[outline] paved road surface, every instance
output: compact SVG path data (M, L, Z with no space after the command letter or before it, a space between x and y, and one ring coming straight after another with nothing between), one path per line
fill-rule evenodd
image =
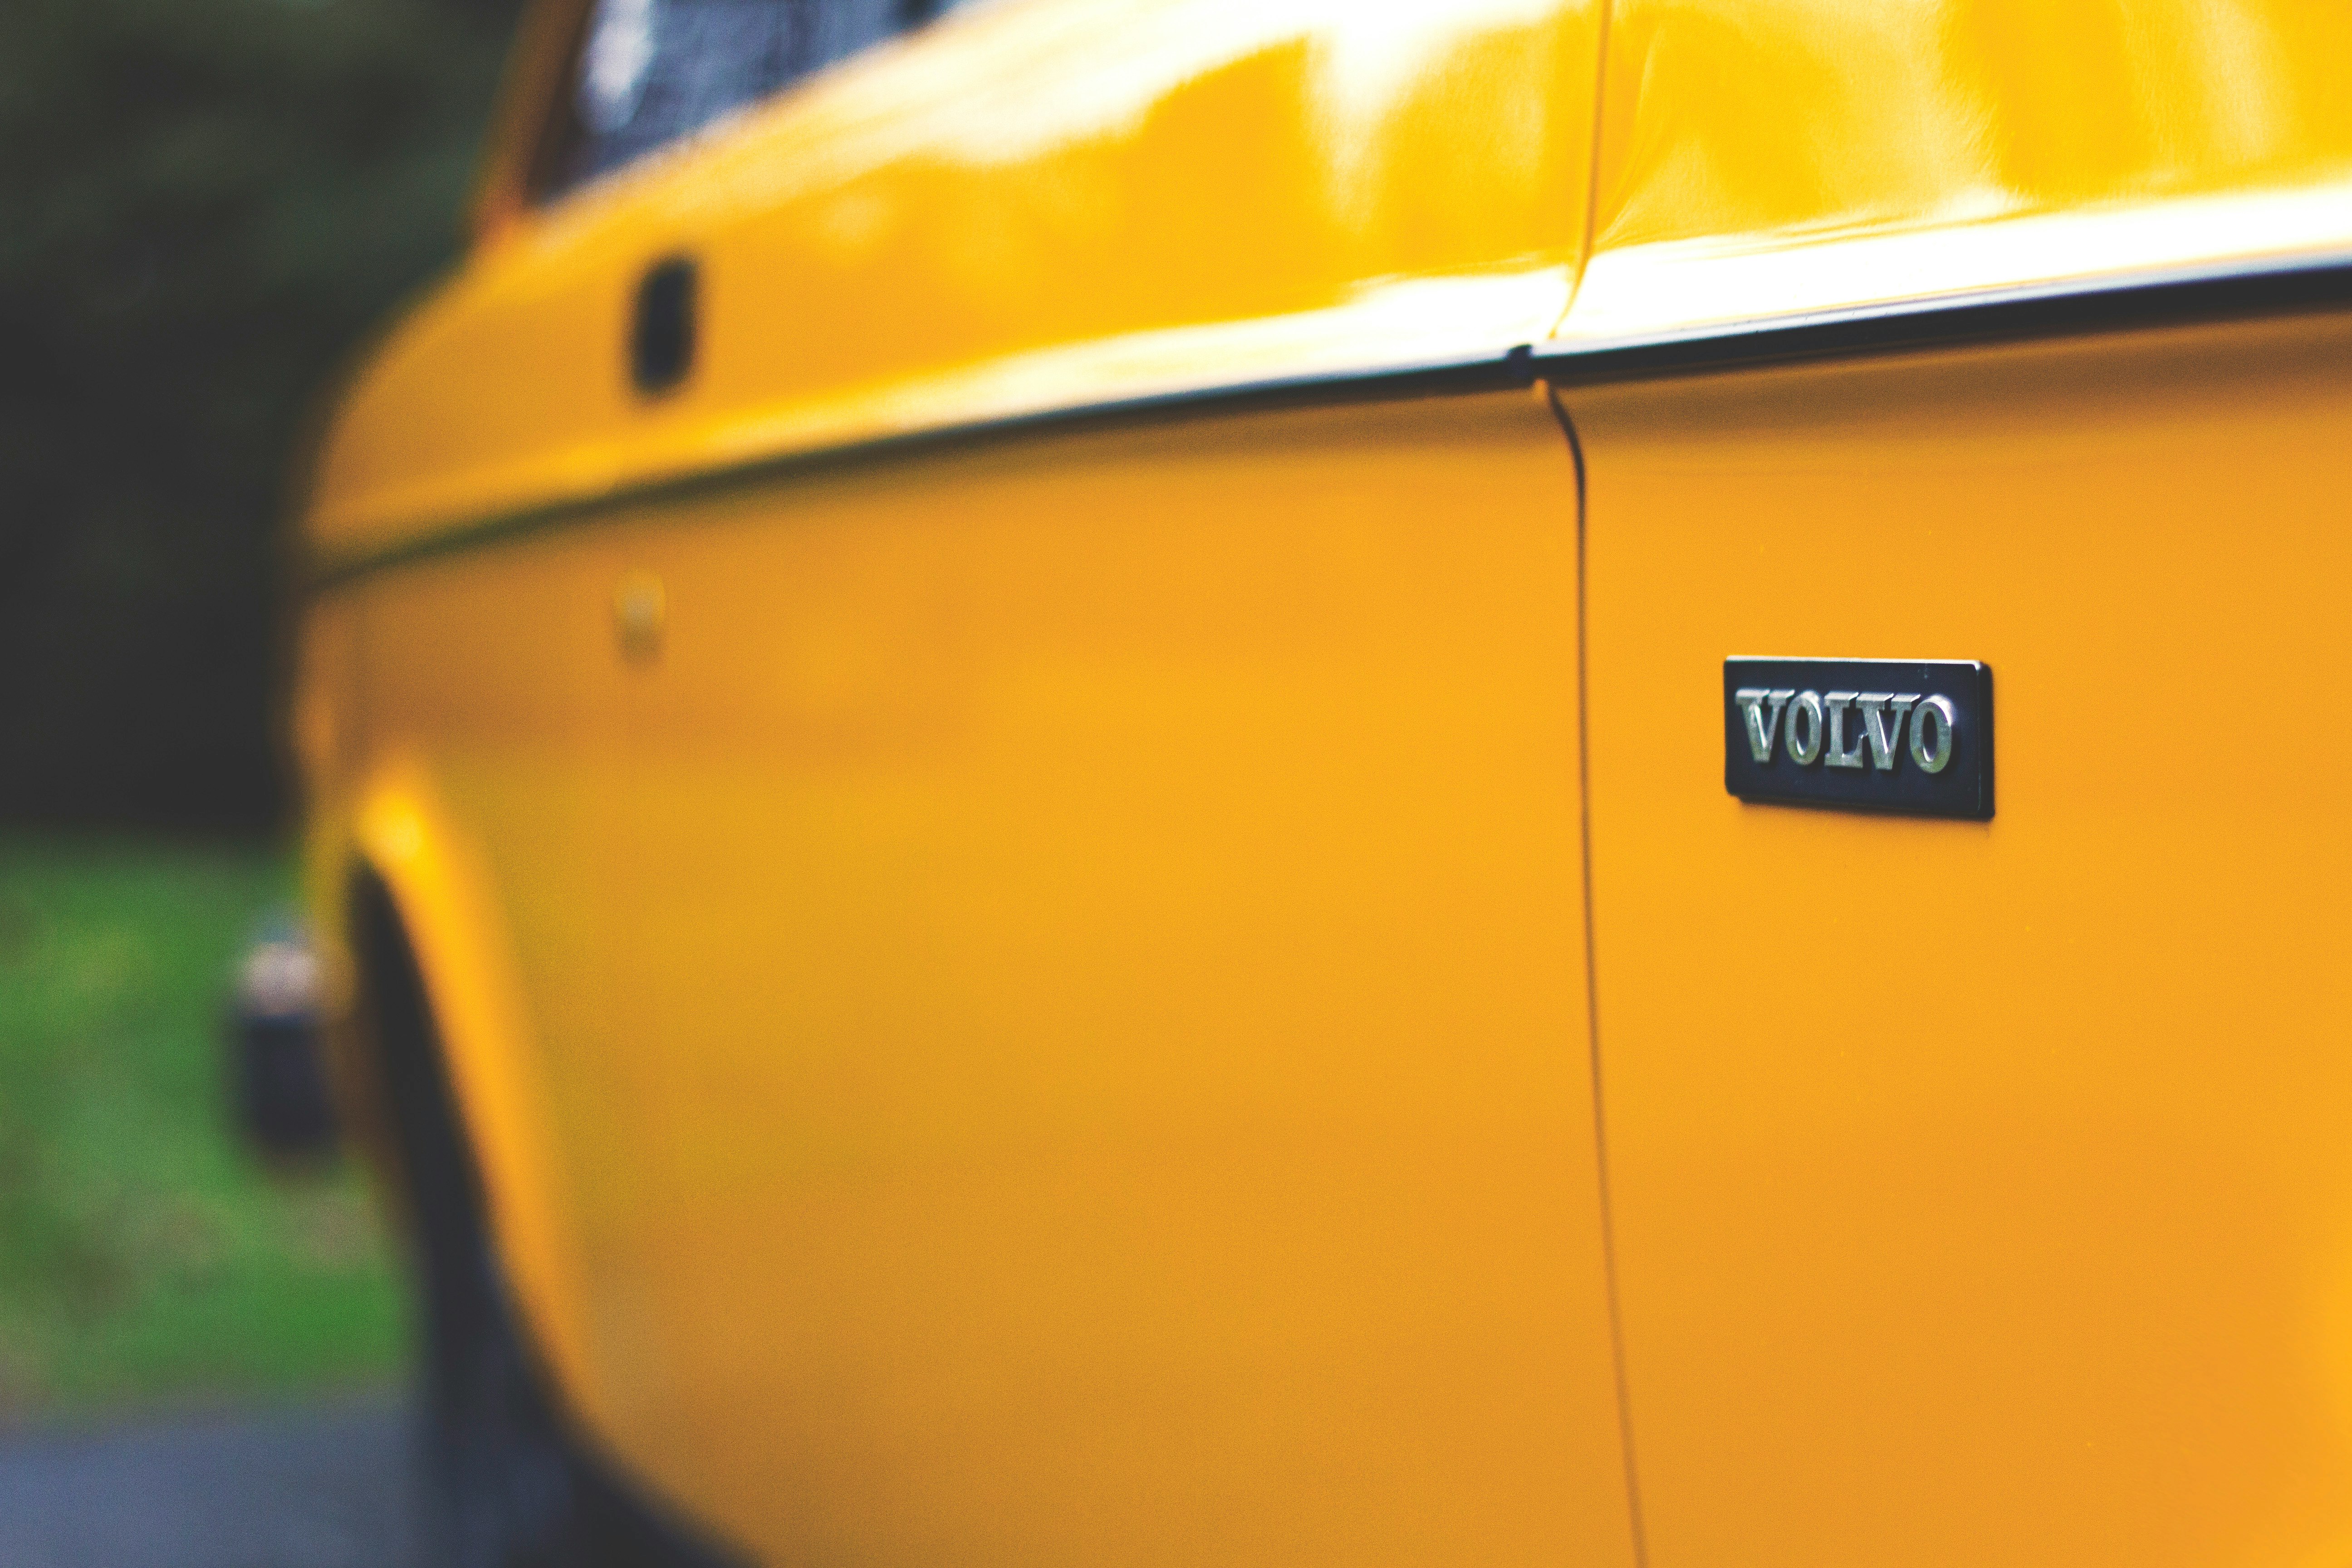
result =
M0 1436L0 1568L419 1568L414 1504L414 1426L410 1411L388 1395L309 1410L180 1420L110 1433Z

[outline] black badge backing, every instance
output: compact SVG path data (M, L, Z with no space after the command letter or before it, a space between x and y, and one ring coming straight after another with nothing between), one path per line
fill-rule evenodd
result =
M1990 667L1972 661L1731 658L1725 660L1723 693L1727 790L1744 801L1980 820L1993 816L1992 689Z

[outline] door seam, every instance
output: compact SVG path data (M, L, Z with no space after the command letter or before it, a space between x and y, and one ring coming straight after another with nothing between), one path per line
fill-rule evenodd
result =
M1557 387L1545 382L1545 396L1566 437L1572 461L1575 485L1575 584L1578 787L1589 1063L1603 1269L1629 1521L1635 1568L1647 1568L1648 1553L1635 1451L1610 1175L1599 1014L1592 857L1588 612L1588 490L1585 456L1576 426Z

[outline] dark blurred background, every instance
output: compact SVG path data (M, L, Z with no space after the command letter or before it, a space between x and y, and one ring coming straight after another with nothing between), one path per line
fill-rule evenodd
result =
M43 1562L27 1530L78 1541L92 1518L133 1518L125 1497L165 1494L152 1464L111 1468L26 1447L97 1427L359 1398L367 1442L388 1443L410 1338L395 1247L373 1196L347 1162L278 1169L237 1136L233 999L259 937L299 932L290 792L276 724L293 581L289 479L341 374L378 326L457 257L469 184L519 0L0 0L0 1563ZM43 1526L26 1500L85 1498ZM61 1478L85 1470L109 1479L78 1492ZM181 1489L200 1500L221 1491L207 1479Z
M371 329L455 257L471 170L519 0L7 0L0 5L0 822L255 830L283 821L289 795L272 718L289 574L284 542L289 461L341 370Z

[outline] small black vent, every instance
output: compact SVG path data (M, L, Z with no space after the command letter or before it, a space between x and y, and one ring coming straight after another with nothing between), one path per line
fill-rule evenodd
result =
M655 395L672 390L685 379L693 363L697 322L697 268L690 258L679 257L658 262L646 274L636 292L631 342L631 363L634 384L642 394Z

